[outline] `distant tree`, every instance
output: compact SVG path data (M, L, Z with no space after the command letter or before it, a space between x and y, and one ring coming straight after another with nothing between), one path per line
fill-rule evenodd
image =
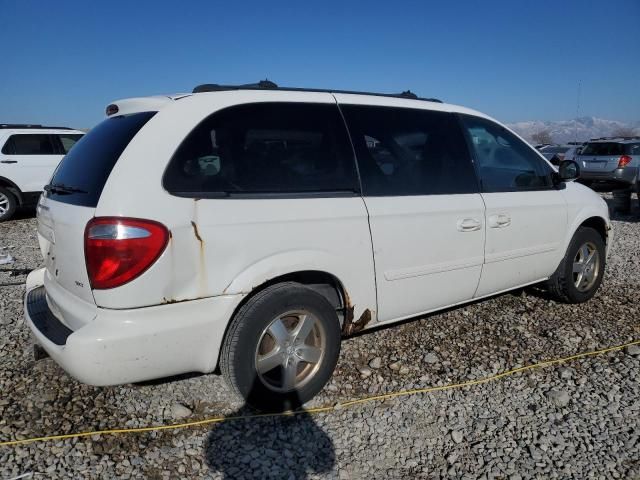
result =
M531 137L532 141L536 144L548 144L553 143L552 135L551 135L550 131L545 129L531 135Z
M627 127L618 127L612 131L612 136L617 137L630 137L635 135L634 129Z

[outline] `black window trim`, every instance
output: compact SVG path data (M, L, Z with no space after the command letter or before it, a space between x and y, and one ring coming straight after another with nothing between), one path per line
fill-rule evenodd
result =
M211 200L246 200L293 199L328 198L343 198L362 197L362 184L354 147L349 130L339 105L337 102L273 101L269 102L259 101L249 101L226 106L209 113L188 132L174 150L163 171L161 185L164 191L171 196L194 199L197 201L202 199ZM356 183L353 190L343 189L316 191L294 192L251 192L245 191L241 192L213 191L170 191L165 185L165 178L176 154L190 135L211 117L229 109L239 106L259 105L265 103L282 103L298 105L327 105L336 107L342 121L340 124L346 133L352 154L351 159L354 165L356 174Z
M480 190L480 193L509 193L524 192L547 191L556 190L565 186L563 182L560 186L554 182L553 174L554 172L546 161L534 147L523 141L528 148L535 153L540 165L544 165L544 170L546 170L550 185L543 187L516 187L508 189L506 188L495 190L485 189L479 169L472 141L463 120L465 117L475 119L484 120L502 128L507 128L485 117L462 113L456 113L465 140L466 146L473 163ZM514 133L506 129L510 134Z

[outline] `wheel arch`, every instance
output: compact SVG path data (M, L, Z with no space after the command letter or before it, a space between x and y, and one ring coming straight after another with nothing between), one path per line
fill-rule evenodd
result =
M216 365L216 371L219 371L220 360L225 339L228 333L231 324L240 309L252 298L260 292L271 286L282 283L289 282L299 283L321 295L336 309L342 332L345 333L345 325L350 325L353 318L353 307L346 289L342 281L335 275L323 270L299 270L282 274L264 281L260 284L252 288L236 306L225 327L224 333L220 345Z
M8 189L11 193L15 195L18 201L18 204L21 205L24 203L24 198L22 192L18 186L13 182L6 177L0 176L0 187L4 187Z

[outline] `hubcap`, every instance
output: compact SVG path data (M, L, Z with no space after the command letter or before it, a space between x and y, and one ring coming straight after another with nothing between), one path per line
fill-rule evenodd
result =
M321 323L310 312L302 310L287 312L273 320L263 332L257 347L255 357L255 368L261 382L270 389L277 392L289 392L300 388L310 381L318 371L323 359L326 343L326 335Z
M8 197L4 194L0 192L0 216L4 215L8 210L9 208L9 201Z
M587 242L579 248L573 262L573 278L574 284L578 291L585 292L591 289L598 278L600 271L600 257L596 247L592 242Z

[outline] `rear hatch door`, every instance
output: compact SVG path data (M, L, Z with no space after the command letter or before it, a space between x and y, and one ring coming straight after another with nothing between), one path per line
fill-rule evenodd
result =
M580 156L581 167L584 171L593 172L610 172L616 169L621 156L624 155L624 144L613 142L598 142L588 144L584 149Z
M96 307L86 267L84 248L84 236L86 225L93 217L104 186L112 170L125 148L144 124L153 116L154 112L143 112L108 118L85 135L63 159L47 186L38 206L38 229L40 245L46 268L45 281L48 302L54 314L72 329L78 328L92 319L87 317L87 307Z

